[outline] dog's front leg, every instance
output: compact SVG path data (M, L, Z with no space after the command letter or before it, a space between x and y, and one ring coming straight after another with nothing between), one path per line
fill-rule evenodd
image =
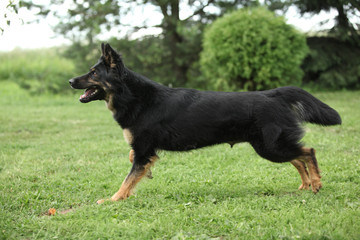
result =
M129 160L132 165L134 161L134 159L135 153L133 149L131 151L130 149L129 156ZM152 173L150 168L149 168L146 174L146 177L150 179L151 179L153 178Z
M154 164L158 157L155 155L149 158L145 158L146 162L143 158L134 159L132 169L123 182L119 190L112 196L110 200L113 201L123 200L127 198L131 195L133 190L138 182L146 175L152 165ZM100 200L96 203L100 204L104 202L106 200Z

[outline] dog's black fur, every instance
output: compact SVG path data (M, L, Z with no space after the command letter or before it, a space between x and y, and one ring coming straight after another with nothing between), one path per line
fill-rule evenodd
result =
M102 55L97 64L92 67L89 73L70 80L71 87L78 89L87 89L84 95L80 98L80 102L89 102L95 100L105 100L116 121L131 134L130 144L135 152L134 166L143 166L149 163L151 157L156 155L156 150L185 151L227 142L232 145L241 142L249 142L260 156L274 162L286 162L298 158L302 153L302 145L300 141L303 136L301 122L308 122L323 125L332 125L341 124L341 118L336 111L307 92L297 87L283 87L267 91L247 92L217 92L180 88L170 88L159 84L126 68L119 54L107 44L102 46Z

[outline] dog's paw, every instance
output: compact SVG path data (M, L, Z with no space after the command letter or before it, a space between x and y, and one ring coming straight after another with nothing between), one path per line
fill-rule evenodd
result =
M152 179L153 178L151 170L149 169L147 173L146 172L146 177L150 179Z
M309 190L310 183L302 183L299 187L298 189L301 190L305 190L303 189L308 190Z
M102 199L100 200L99 200L95 203L100 204L101 204L105 202L105 201L109 201L109 199Z
M320 180L316 180L318 181L313 181L311 184L313 193L315 194L319 192L319 191L322 187L322 182L321 184Z

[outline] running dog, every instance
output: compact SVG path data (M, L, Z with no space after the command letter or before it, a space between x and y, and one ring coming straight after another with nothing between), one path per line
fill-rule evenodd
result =
M131 170L123 182L119 190L111 198L112 202L128 198L141 178L147 175L151 177L150 168L158 158L156 150L181 151L186 151L218 144L225 143L232 145L242 142L249 142L255 150L261 157L274 162L289 162L296 167L300 175L302 183L298 189L309 189L310 184L314 193L318 192L322 186L320 173L314 149L304 147L300 141L304 134L301 123L306 122L327 126L341 124L341 118L336 111L307 92L297 87L283 87L265 91L245 92L223 92L203 91L181 88L170 88L154 82L143 76L130 70L125 66L121 57L109 44L101 44L102 55L97 63L84 75L68 80L73 89L86 89L84 94L80 96L80 102L87 103L96 100L105 100L108 108L112 113L114 118L122 128L124 137L132 149L130 153L130 160L133 164ZM105 201L99 199L98 204Z

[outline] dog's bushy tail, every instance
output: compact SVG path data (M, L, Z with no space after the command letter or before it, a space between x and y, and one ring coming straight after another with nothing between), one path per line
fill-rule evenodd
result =
M330 125L337 125L342 123L341 118L337 111L327 105L304 90L300 88L294 87L284 87L275 89L279 91L275 94L280 97L287 103L288 103L299 119L300 120L306 122L327 126Z

